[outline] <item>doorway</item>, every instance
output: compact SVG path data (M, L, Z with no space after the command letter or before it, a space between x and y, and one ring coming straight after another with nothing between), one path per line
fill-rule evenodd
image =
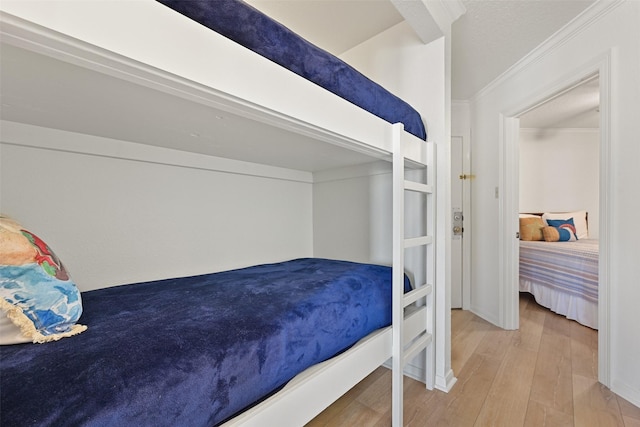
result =
M599 155L600 151L599 116L599 80L597 74L561 91L558 95L520 116L519 149L519 205L520 221L543 222L539 217L524 218L532 214L555 213L556 218L575 216L572 221L574 233L568 232L565 237L577 241L553 243L545 242L541 231L535 236L527 229L521 230L519 274L519 287L521 299L527 295L533 295L538 305L597 330L598 319L597 296L597 244L599 233ZM520 325L524 319L520 311Z
M501 131L499 140L500 152L500 186L502 190L499 217L500 224L499 251L500 291L499 295L500 313L500 324L507 329L519 329L519 292L518 288L519 222L519 147L520 117L529 111L561 93L569 87L590 79L596 74L599 78L600 116L599 145L599 219L598 316L599 331L598 336L598 380L609 387L609 339L610 335L609 308L609 233L610 203L607 195L611 193L610 167L610 122L611 52L561 79L545 90L539 91L517 107L500 115Z

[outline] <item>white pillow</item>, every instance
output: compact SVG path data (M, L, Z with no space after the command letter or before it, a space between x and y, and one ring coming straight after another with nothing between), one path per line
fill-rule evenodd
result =
M583 211L578 211L562 213L544 213L542 217L546 224L547 219L569 220L567 219L573 218L574 225L576 229L576 237L579 239L589 239L587 220L587 214L586 210L581 210Z

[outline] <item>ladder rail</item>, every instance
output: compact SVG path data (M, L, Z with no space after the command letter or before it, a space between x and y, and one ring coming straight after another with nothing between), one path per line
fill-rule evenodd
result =
M392 276L392 338L393 342L392 359L392 426L397 427L403 427L403 372L404 368L403 357L403 346L404 307L402 303L404 296L404 195L404 158L401 145L401 139L402 125L395 124L392 128L393 159L392 164L392 203L393 207L392 220L393 237L392 249L393 253Z
M431 244L426 247L425 256L426 282L434 285L434 290L425 296L425 306L432 308L427 312L426 329L432 336L433 340L430 346L430 351L425 351L425 364L426 374L425 379L427 389L433 390L435 383L435 301L435 286L436 282L435 267L435 245ZM436 198L434 193L426 195L425 211L427 216L425 225L427 235L432 236L436 236ZM426 181L435 188L436 182L436 175L435 144L431 144L428 148L427 153L427 162L428 166L427 171Z
M433 389L435 368L434 345L434 319L433 298L435 278L434 269L435 264L433 247L435 227L434 206L435 170L434 143L428 143L425 158L419 165L427 167L426 184L405 179L405 161L409 161L413 166L417 163L415 157L408 158L404 155L402 142L403 128L401 124L394 124L392 128L393 163L392 168L392 228L393 232L392 307L392 333L393 337L392 364L392 426L399 427L403 426L403 384L404 366L426 348L426 387ZM419 192L427 197L423 207L425 235L412 238L405 238L405 191ZM425 246L424 268L427 283L404 295L405 248ZM405 343L404 318L405 308L419 301L424 300L426 315L416 334L409 337L410 343Z

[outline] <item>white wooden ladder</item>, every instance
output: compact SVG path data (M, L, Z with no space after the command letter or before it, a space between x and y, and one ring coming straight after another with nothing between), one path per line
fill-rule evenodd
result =
M423 179L424 183L405 179L405 170L407 162L402 141L405 133L401 124L395 124L392 129L393 153L393 274L393 310L392 314L393 336L392 379L392 426L403 427L403 381L405 365L416 357L421 351L425 350L425 363L426 385L427 389L433 389L435 365L434 352L434 309L435 253L434 242L435 218L435 144L430 142L426 143L423 159L417 164L413 159L410 165L414 168L426 169ZM424 260L423 271L426 283L417 285L410 293L404 293L405 257L405 249L424 246ZM407 238L405 234L405 192L415 192L423 195L424 203L416 207L424 224L418 227L426 231L423 236Z

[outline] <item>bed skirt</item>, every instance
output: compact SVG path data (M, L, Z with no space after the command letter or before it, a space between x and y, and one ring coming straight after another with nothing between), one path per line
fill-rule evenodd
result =
M578 322L593 329L598 329L598 304L578 296L561 292L544 285L538 284L529 280L524 279L520 279L520 291L529 293L533 295L537 303L547 308L556 313Z

